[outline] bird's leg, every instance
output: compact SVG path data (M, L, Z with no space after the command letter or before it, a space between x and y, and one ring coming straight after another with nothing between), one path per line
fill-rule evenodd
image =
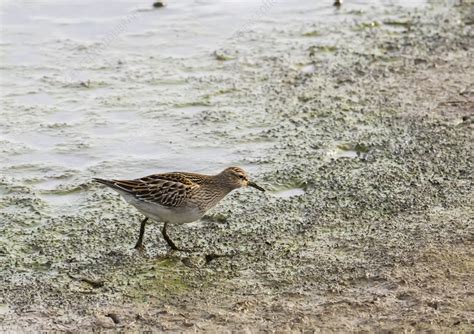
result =
M162 232L163 237L172 250L188 252L190 250L182 249L176 246L174 242L171 240L166 231L167 229L168 224L166 221L164 224L161 232Z
M139 235L139 237L135 246L134 247L135 249L140 250L144 250L143 242L143 238L145 230L146 223L148 219L148 217L145 217L145 218L141 223Z

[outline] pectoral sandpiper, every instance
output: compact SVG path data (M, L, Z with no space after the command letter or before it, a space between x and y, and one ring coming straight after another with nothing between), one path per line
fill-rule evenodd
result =
M193 222L201 218L207 211L213 207L230 192L235 189L248 186L253 187L261 191L266 191L250 180L245 171L237 167L230 167L216 175L206 175L194 173L178 172L155 174L132 180L110 180L94 178L97 182L104 184L118 192L125 200L143 214L145 218L141 223L139 237L134 249L143 249L143 238L146 224L149 218L158 222L163 222L162 235L172 250L180 250L170 238L166 231L168 224L181 224Z

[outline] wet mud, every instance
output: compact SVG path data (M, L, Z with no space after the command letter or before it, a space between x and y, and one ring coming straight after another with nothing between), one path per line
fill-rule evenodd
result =
M138 234L140 215L110 191L90 181L91 177L117 166L100 165L77 174L72 167L51 175L47 183L36 167L27 184L7 175L0 178L0 330L5 331L29 330L90 331L120 330L187 331L336 331L340 332L407 331L473 331L474 271L472 180L472 140L474 100L473 63L473 5L434 1L422 8L372 9L368 12L355 12L338 27L321 22L280 28L269 37L252 30L235 37L225 49L208 55L228 76L204 77L192 85L214 87L213 93L201 94L181 108L205 107L198 112L188 114L186 122L195 129L202 128L209 139L239 148L239 162L268 190L264 195L248 189L232 193L200 222L170 228L169 233L179 246L196 249L196 253L170 253L160 235L160 224L150 225L145 234L146 251L139 253L132 249ZM6 141L1 153L14 156L30 149ZM31 166L25 163L16 167L26 174ZM80 142L64 149L82 150ZM52 205L57 198L61 205Z

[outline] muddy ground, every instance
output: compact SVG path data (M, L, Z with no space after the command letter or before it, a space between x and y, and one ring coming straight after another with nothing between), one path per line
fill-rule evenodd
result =
M215 60L235 73L235 81L219 82L221 93L207 98L214 105L227 98L239 101L241 109L195 115L195 125L215 123L215 131L209 135L237 142L267 143L269 149L260 158L250 155L243 165L259 165L260 174L254 177L270 191L263 195L244 189L229 196L200 223L172 228L170 233L179 245L200 250L193 255L169 252L159 234L159 225L149 227L146 236L147 251L142 255L131 249L138 232L138 214L107 189L88 181L92 173L71 190L87 194L79 214L47 215L35 193L7 178L1 179L0 300L0 330L120 331L272 331L361 332L442 331L471 332L474 327L474 260L472 211L472 136L474 113L473 6L437 1L422 9L396 9L380 11L376 19L348 21L340 28L319 23L290 31L282 28L282 38L295 37L294 48L281 50L275 37L275 48L258 50L260 35L235 37L253 39L253 45L217 50L231 56ZM233 122L243 131L229 133L225 125ZM281 190L293 190L298 196L275 196ZM251 62L245 55L252 48ZM210 260L209 254L223 255Z

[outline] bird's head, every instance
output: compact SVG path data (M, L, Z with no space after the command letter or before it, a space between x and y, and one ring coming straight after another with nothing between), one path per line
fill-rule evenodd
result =
M266 191L261 187L255 183L250 180L246 172L242 168L236 167L229 167L220 173L221 177L234 189L245 187L252 187L261 191Z

